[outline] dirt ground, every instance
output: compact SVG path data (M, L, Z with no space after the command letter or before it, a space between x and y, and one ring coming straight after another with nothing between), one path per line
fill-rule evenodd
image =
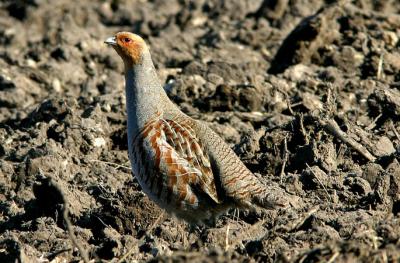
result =
M101 1L1 0L0 5L0 262L121 262L125 261L180 262L399 262L400 256L400 2L395 0L355 0L351 1L315 0L105 0ZM263 214L246 211L231 211L219 219L214 227L190 226L164 213L146 197L131 174L127 151L123 66L118 56L102 42L117 31L133 31L143 36L148 42L162 82L170 97L190 116L205 121L228 142L249 168L267 182L274 182L288 193L298 197L298 201L289 208Z

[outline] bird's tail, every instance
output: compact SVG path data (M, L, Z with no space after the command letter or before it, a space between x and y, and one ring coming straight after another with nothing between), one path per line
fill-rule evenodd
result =
M281 188L278 185L274 184L265 185L260 182L259 188L257 188L261 190L256 191L252 191L251 194L252 203L262 208L268 209L272 209L285 208L290 206L291 200L290 196Z

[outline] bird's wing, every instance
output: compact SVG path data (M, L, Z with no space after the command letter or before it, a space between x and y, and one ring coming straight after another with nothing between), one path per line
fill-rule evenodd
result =
M190 121L186 121L163 118L161 117L147 123L144 128L133 141L134 155L136 162L148 163L151 159L153 169L150 173L149 168L143 173L142 171L144 182L149 184L148 188L156 190L158 197L164 191L179 201L193 204L197 202L197 197L193 194L192 189L187 188L187 185L194 187L205 193L213 200L217 203L221 203L218 198L213 174L208 156L203 149L203 145L197 137L191 126Z

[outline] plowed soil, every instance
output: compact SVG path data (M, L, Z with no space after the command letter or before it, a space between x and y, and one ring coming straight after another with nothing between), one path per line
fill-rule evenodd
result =
M355 0L349 1L295 0L169 0L106 0L100 1L2 0L0 4L0 262L130 262L134 261L179 262L399 262L400 254L400 2L395 0ZM119 31L131 31L143 36L148 43L161 80L168 94L188 115L205 121L230 144L246 165L266 182L273 182L298 199L290 208L262 213L233 210L220 218L214 226L191 226L164 213L145 196L131 173L127 152L126 121L123 68L120 58L102 42Z

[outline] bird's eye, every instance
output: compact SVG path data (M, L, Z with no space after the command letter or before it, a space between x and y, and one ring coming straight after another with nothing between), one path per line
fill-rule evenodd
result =
M124 38L124 42L126 43L130 43L131 41L131 39L129 38Z

